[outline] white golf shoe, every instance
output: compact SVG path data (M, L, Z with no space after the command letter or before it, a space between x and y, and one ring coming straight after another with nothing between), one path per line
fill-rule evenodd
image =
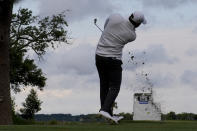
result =
M112 117L118 121L122 120L124 117L122 116L114 116Z
M118 124L118 119L115 118L111 116L108 112L102 111L100 111L99 114L106 118L111 120L117 124Z

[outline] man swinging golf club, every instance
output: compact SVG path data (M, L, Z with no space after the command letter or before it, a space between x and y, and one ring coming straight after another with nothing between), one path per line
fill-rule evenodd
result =
M96 24L97 19L94 20L95 24L102 32L102 34L98 43L96 51L96 65L98 72L100 80L100 96L101 108L99 112L99 114L117 123L118 123L119 120L123 118L124 117L117 117L113 116L112 107L113 104L120 90L120 88L122 77L122 59L121 61L122 56L122 52L124 45L130 42L135 40L136 38L135 28L140 27L141 23L146 24L146 20L144 16L141 12L136 11L130 15L129 19L125 19L119 14L113 14L109 16L105 22L104 26L104 30L102 31Z

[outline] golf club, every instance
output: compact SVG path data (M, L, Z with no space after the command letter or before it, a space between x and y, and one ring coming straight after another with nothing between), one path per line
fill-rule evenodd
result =
M96 24L97 22L97 18L95 18L94 21L95 26L102 32L104 31Z

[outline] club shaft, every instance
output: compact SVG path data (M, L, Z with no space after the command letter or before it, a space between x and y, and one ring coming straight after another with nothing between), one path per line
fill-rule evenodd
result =
M103 31L95 22L95 24L100 31L103 32Z

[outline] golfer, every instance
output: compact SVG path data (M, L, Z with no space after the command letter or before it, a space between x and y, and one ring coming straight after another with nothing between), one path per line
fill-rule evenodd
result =
M135 11L137 12L132 13L128 19L124 19L120 14L113 14L109 16L105 22L103 31L97 46L96 53L96 65L98 72L100 80L100 96L101 108L99 112L101 115L116 122L117 123L122 117L117 117L113 116L112 107L112 106L115 101L115 100L119 93L121 84L122 74L122 59L121 61L122 55L122 51L125 45L126 44L135 40L136 36L135 29L141 25L141 23L146 24L146 20L144 16L141 12Z

